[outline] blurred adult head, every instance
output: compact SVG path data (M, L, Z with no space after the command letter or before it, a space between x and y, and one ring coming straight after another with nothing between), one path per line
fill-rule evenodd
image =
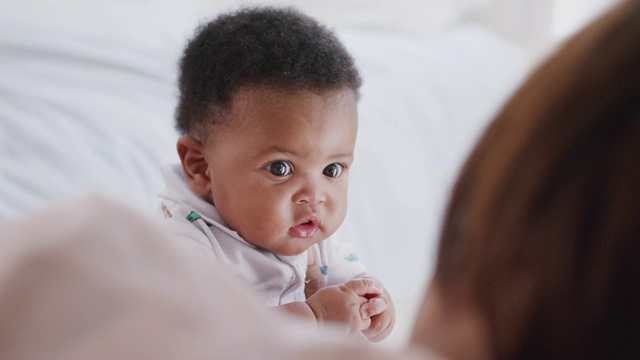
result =
M470 356L469 351L477 352L475 358L640 358L640 165L640 1L627 1L596 20L572 38L529 77L490 125L463 167L454 189L443 225L435 274L416 326L413 342L428 345L453 358Z

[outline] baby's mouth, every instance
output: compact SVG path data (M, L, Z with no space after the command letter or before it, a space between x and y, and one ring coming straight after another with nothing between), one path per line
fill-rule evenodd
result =
M320 220L315 216L310 216L304 218L295 225L290 228L289 231L294 237L303 238L307 238L313 236L319 228Z

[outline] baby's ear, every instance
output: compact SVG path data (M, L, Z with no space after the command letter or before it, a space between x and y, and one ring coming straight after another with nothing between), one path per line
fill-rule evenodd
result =
M177 142L177 150L181 161L184 174L187 181L195 192L202 196L209 196L211 193L211 185L207 161L203 151L204 151L203 145L196 139L188 135L180 137Z

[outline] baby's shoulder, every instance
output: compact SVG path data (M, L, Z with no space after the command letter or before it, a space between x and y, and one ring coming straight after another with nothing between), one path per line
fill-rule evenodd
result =
M188 207L171 201L164 201L160 204L159 217L163 221L159 221L163 231L168 234L171 238L183 241L194 241L210 249L211 245L210 240L202 230L192 223L200 217L197 213Z

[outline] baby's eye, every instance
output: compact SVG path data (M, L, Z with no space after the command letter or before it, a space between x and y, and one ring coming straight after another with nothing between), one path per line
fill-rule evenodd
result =
M292 167L291 167L290 163L289 163L285 161L279 160L271 163L266 166L265 169L275 176L282 177L289 175L292 171Z
M343 170L343 165L342 165L338 163L333 163L324 168L323 173L326 177L336 178L340 176Z

